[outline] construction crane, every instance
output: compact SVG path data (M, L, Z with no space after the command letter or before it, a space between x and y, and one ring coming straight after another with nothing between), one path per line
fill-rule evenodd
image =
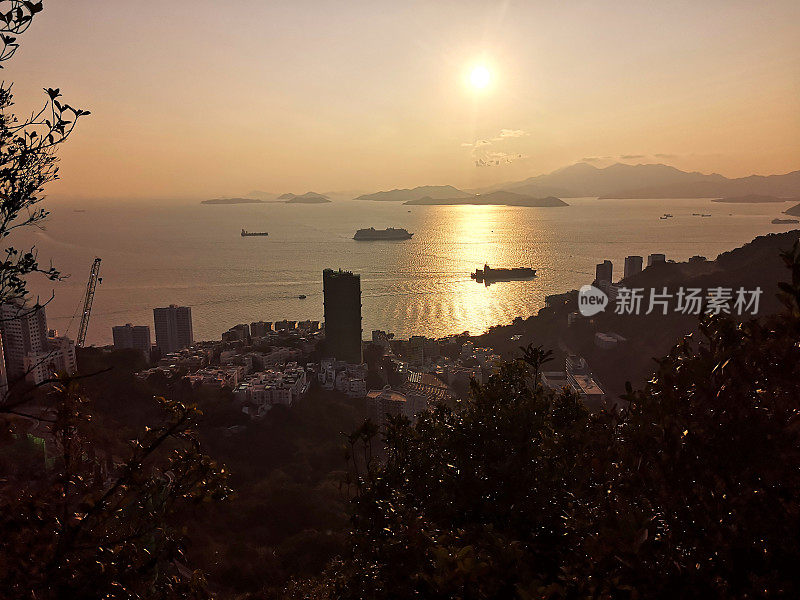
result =
M91 268L89 279L87 284L82 316L76 345L80 348L84 346L94 296L97 283L102 280L98 278L101 260L100 258L95 258Z

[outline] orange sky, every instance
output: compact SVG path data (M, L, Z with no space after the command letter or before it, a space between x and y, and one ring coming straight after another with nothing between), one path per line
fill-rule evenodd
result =
M237 0L224 3L201 0L114 2L49 0L2 76L14 83L18 112L27 113L43 100L41 87L60 87L69 103L92 111L62 151L62 180L47 189L51 196L180 198L242 195L255 188L277 193L344 190L363 191L444 183L466 188L525 178L587 158L599 165L615 162L664 162L681 168L734 176L777 173L800 169L800 3L795 0L745 1L732 0L583 2L442 0L426 2L297 0L289 3ZM493 80L484 91L468 86L469 68L479 63L488 67ZM493 165L476 167L476 158Z

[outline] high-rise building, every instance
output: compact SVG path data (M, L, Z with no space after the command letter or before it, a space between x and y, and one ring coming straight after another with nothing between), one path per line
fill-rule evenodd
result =
M6 375L9 383L23 378L26 374L25 357L30 354L41 354L47 351L48 347L46 317L44 307L40 306L26 307L11 303L0 306L0 334L2 338L3 352L5 359Z
M66 337L55 336L47 338L47 349L40 353L30 353L25 356L24 362L26 377L29 381L37 385L52 378L54 374L61 373L74 374L77 370L76 354L74 341Z
M250 337L250 325L246 324L237 324L231 328L226 332L222 334L222 341L227 342L236 342L241 341L248 342Z
M147 360L150 360L151 345L151 334L149 326L140 325L136 327L129 323L121 326L114 326L112 329L114 345L115 349L135 349L141 351Z
M258 321L260 322L254 322L250 324L250 330L252 337L266 337L272 330L272 322Z
M595 283L599 283L604 281L608 282L612 282L613 270L613 263L609 260L604 260L604 262L596 265L596 274Z
M643 256L629 256L625 258L624 271L624 278L626 279L631 276L638 274L642 271L643 261Z
M323 271L323 284L325 331L327 351L328 355L352 364L360 364L362 360L361 335L361 302L360 275L347 271L327 269Z
M409 351L409 362L414 365L421 366L425 363L425 342L426 340L424 336L411 336L408 343Z
M193 334L191 308L174 305L167 307L153 309L154 316L156 344L162 355L178 351L193 344Z
M661 253L653 253L648 256L647 265L649 267L655 264L665 263L666 259L665 254Z

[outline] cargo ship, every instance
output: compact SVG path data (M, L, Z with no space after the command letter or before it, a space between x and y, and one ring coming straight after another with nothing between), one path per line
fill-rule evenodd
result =
M493 269L485 264L483 269L478 269L470 276L478 282L484 282L487 286L491 283L501 281L524 280L534 278L536 274L536 269L526 267L510 268L503 268Z
M389 228L382 230L377 230L371 226L369 229L359 229L352 238L355 240L363 241L386 240L407 240L412 238L413 233L409 233L406 229L398 228Z
M249 232L244 229L241 230L241 237L262 236L269 236L268 232Z

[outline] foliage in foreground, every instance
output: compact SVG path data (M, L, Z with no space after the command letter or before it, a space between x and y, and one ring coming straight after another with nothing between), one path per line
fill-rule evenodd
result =
M704 320L697 340L686 338L658 363L657 374L644 390L628 393L629 408L621 415L588 415L574 396L546 391L534 381L541 353L529 352L525 361L505 365L485 386L474 389L474 403L459 413L441 408L413 423L395 418L386 429L387 460L359 473L359 491L355 499L349 556L331 567L327 579L299 584L289 592L297 597L376 598L741 598L800 595L800 503L800 245L782 256L792 273L792 282L780 285L786 313L762 320L739 323L724 317Z
M162 401L163 419L158 426L144 431L121 457L117 446L97 444L86 402L73 381L56 387L41 414L32 414L30 419L11 414L0 421L0 530L4 533L0 551L0 587L4 597L37 598L187 598L208 597L202 576L188 568L183 560L184 540L182 524L198 505L227 495L223 472L200 451L195 432L196 411L177 402Z

